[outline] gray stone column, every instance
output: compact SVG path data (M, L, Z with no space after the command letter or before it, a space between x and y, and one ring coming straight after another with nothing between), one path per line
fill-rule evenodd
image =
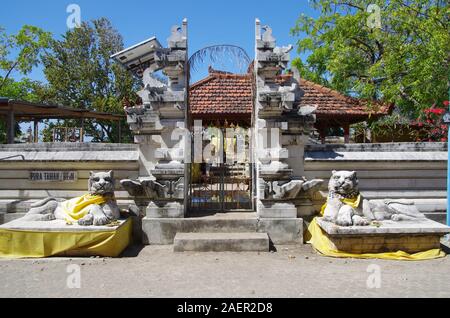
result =
M255 62L254 68L256 83L256 95L254 117L256 134L257 196L257 210L259 218L277 218L284 219L297 217L304 204L309 191L321 183L321 180L306 180L303 176L304 147L315 120L315 107L299 107L299 103L303 93L299 85L299 73L294 71L292 76L282 75L287 68L290 57L291 45L286 47L277 47L270 26L261 26L260 21L256 19Z
M188 59L187 50L187 20L183 20L182 27L174 26L170 35L167 48L161 47L156 48L143 74L143 89L137 93L142 98L142 105L127 108L127 121L134 136L135 142L139 144L139 153L140 167L138 180L121 180L122 184L134 198L137 205L144 209L146 218L182 218L185 214L185 191L186 187L185 167L187 163L185 159L187 141L187 88L188 84L187 73L187 63ZM160 70L167 80L163 80L160 75L154 74Z

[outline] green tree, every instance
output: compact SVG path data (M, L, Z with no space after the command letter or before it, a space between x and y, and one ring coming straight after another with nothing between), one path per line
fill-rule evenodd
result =
M36 92L40 88L42 84L40 82L31 80L27 78L23 78L19 81L16 81L10 78L8 78L0 89L0 96L5 97L10 99L21 100L32 102L39 102L39 98Z
M449 8L447 0L394 0L390 1L378 0L310 0L312 6L321 13L317 19L303 15L299 18L296 25L292 30L293 35L306 34L304 38L298 41L298 52L309 54L306 60L297 59L293 61L293 65L298 68L303 77L322 84L347 94L352 94L358 97L381 99L394 103L403 114L416 118L422 110L433 105L441 105L447 98L450 55ZM381 27L368 23L378 12L369 12L368 6L372 4L378 5Z
M7 82L11 74L16 70L25 75L29 73L33 68L39 64L41 55L49 45L51 38L51 33L43 31L43 30L37 27L29 25L24 25L17 34L11 35L7 35L4 29L0 27L0 69L5 73L0 78L0 88L8 84Z
M23 75L27 75L33 68L39 64L41 55L48 46L51 38L51 34L37 27L29 25L24 25L17 34L9 35L6 33L4 28L0 27L0 97L4 97L12 99L31 101L38 101L38 97L34 92L36 88L40 87L40 83L24 78L18 81L10 78L14 71L18 71ZM0 143L6 142L6 126L4 121L0 121ZM16 136L21 134L19 123L16 123Z
M96 111L123 114L122 99L136 100L135 92L137 88L138 81L130 75L118 64L109 58L112 54L123 49L123 41L121 35L112 26L109 20L102 18L88 23L84 22L80 27L69 30L63 35L61 40L51 40L51 47L43 57L44 73L48 82L47 88L39 92L43 100L68 106ZM117 125L111 122L102 121L86 120L85 125L87 134L93 137L93 141L104 142L116 142L118 136ZM65 121L65 125L79 125L79 122L73 121ZM128 140L131 140L131 136L128 132ZM122 127L126 127L126 123L122 123Z

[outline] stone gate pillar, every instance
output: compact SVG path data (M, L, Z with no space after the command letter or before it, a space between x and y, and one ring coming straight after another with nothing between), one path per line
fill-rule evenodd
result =
M295 219L299 215L309 190L319 184L320 180L308 181L303 177L304 147L315 120L315 107L299 107L299 103L303 93L299 85L299 76L297 71L293 74L283 74L287 67L290 57L291 45L286 47L277 47L270 26L261 26L260 21L256 19L255 60L254 68L256 84L255 108L254 112L257 176L257 214L262 219Z
M134 136L135 142L139 144L139 157L140 167L138 180L121 180L122 185L133 197L136 203L145 214L143 221L144 243L148 243L145 233L145 220L157 218L181 218L185 216L187 181L185 173L187 150L189 143L187 129L188 68L187 41L187 20L184 19L181 27L177 26L172 27L167 47L161 47L155 38L156 47L146 63L142 63L143 73L143 89L138 92L143 104L126 108L127 116L127 121Z

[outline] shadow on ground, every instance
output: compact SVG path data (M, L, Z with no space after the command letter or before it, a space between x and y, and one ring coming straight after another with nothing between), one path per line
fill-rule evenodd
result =
M122 258L130 258L139 256L140 253L144 247L144 246L145 245L136 243L129 246L124 250L120 256Z

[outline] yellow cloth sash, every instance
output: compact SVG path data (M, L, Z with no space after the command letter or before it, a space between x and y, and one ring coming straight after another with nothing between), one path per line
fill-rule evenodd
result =
M361 197L361 195L359 195L355 198L341 198L340 201L347 205L348 205L355 209L360 205ZM321 216L325 215L324 214L325 209L327 205L327 203L325 203L322 207L320 213Z
M72 256L81 257L92 256L115 257L119 256L122 252L130 243L132 239L132 219L130 218L117 227L105 228L100 230L80 231L75 228L63 231L59 230L50 231L50 230L41 231L35 230L17 230L4 228L0 228L0 258L18 259L19 258L38 258L54 256Z
M61 203L61 207L66 215L66 221L73 222L79 220L88 214L90 210L90 205L95 204L99 205L105 203L106 201L105 197L99 195L95 195L85 194L85 195L68 200Z
M402 251L378 253L362 253L364 254L349 253L337 250L327 235L317 223L315 217L307 228L304 234L304 241L312 245L317 251L326 256L345 258L385 259L392 260L425 260L443 257L446 255L441 249L434 249L412 254ZM350 199L341 199L342 202L355 208L359 206L361 199L360 194L358 197ZM328 203L326 203L321 207L320 215L322 216Z

